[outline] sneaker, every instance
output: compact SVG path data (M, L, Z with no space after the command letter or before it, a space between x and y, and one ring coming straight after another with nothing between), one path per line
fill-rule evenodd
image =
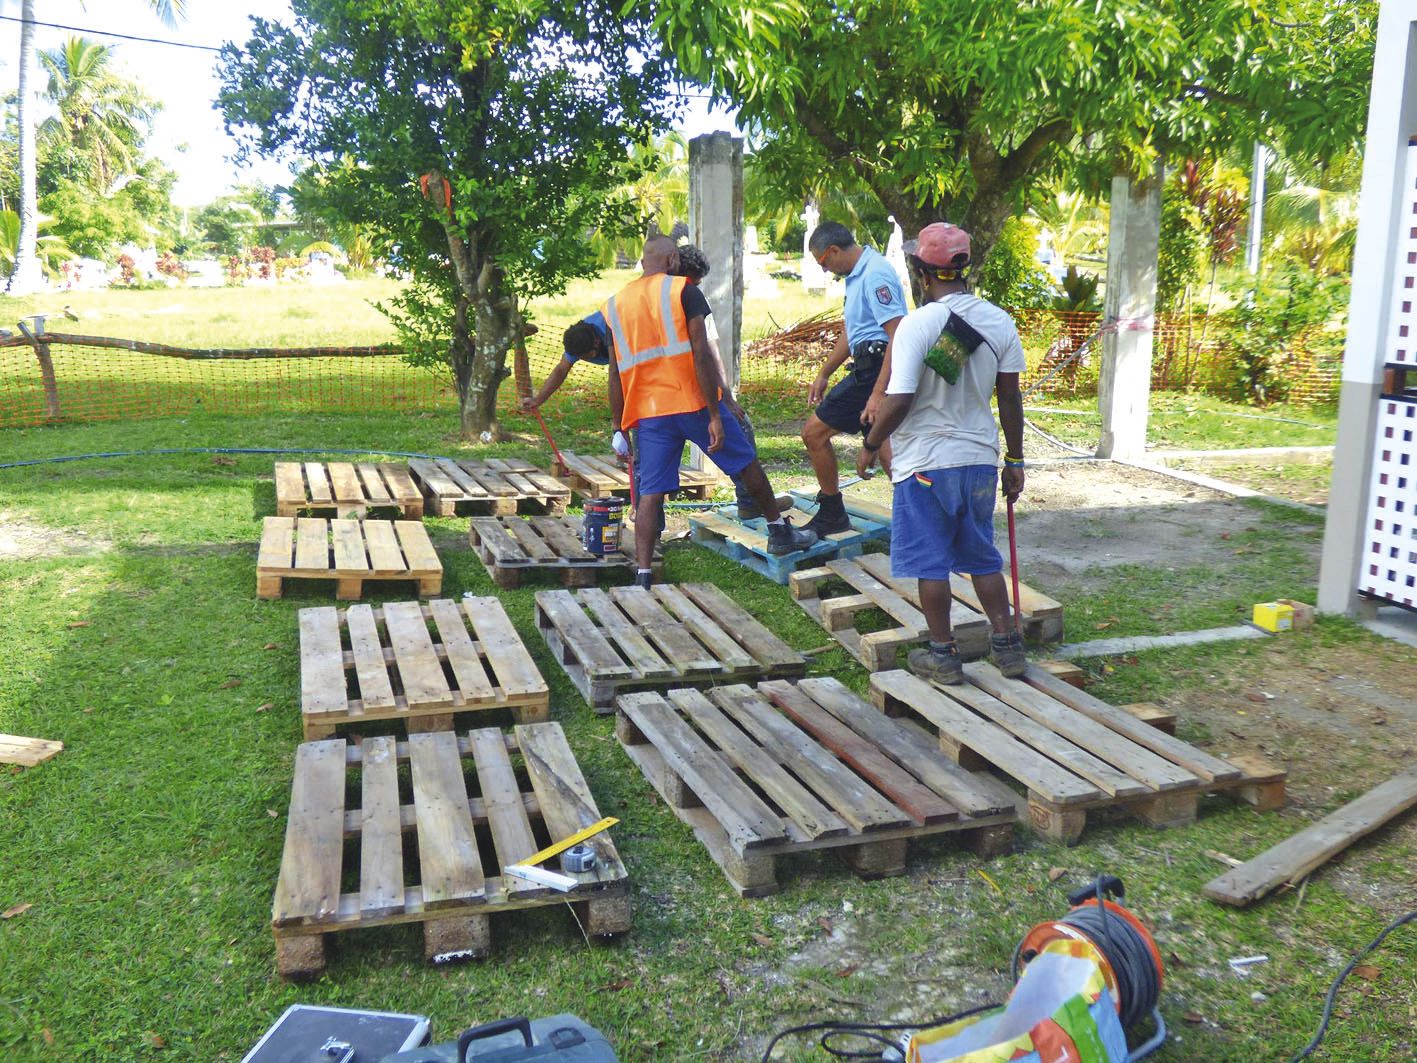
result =
M808 549L818 541L819 536L813 531L807 528L799 529L793 527L789 519L784 518L781 524L768 525L768 553L775 555L782 555Z
M816 513L806 525L820 537L828 535L851 531L853 527L844 505L844 500L840 492L833 495L826 495L820 492L816 495L819 507Z
M963 666L957 643L951 640L941 652L929 646L911 650L907 657L907 664L910 671L922 678L941 685L957 685L963 682Z
M1019 677L1027 670L1027 660L1022 637L1017 631L1011 631L1004 634L990 633L990 660L1004 677Z

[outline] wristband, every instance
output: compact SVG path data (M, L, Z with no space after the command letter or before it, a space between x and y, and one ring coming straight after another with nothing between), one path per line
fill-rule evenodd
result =
M1025 467L1025 461L1021 458L1015 458L1006 456L1003 460L1004 467L1009 468L1019 468L1021 469Z

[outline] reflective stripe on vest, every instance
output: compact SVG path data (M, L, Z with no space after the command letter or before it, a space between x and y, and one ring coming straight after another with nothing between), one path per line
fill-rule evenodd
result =
M706 406L694 368L692 348L680 301L686 279L662 274L637 279L610 299L602 311L609 326L624 397L623 426L629 428L645 417L694 412Z

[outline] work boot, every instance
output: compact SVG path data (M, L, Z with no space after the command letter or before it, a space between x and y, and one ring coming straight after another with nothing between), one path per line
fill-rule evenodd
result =
M789 519L784 518L781 523L768 525L768 553L775 555L782 555L808 549L818 541L818 535L808 528L798 529L793 527Z
M765 516L762 509L751 496L740 490L737 494L736 502L737 506L737 516L740 522L745 522ZM785 513L793 508L794 501L791 495L781 494L774 497L780 513Z
M957 685L963 682L963 666L957 642L953 641L941 645L932 642L929 646L911 650L907 657L907 664L910 671L922 678L941 685Z
M637 571L635 581L636 586L647 590L651 588L653 580L653 572L641 572Z
M990 660L1004 677L1017 677L1022 675L1027 667L1027 660L1022 637L1018 631L1012 630L1004 634L990 633Z
M839 492L829 495L819 492L817 496L819 508L806 526L820 537L852 530L852 525L844 505L843 495Z

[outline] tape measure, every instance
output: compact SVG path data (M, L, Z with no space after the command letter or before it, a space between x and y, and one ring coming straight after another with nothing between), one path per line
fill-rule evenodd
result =
M613 817L607 817L545 848L512 866L526 866L537 865L590 838L617 824L619 820Z

